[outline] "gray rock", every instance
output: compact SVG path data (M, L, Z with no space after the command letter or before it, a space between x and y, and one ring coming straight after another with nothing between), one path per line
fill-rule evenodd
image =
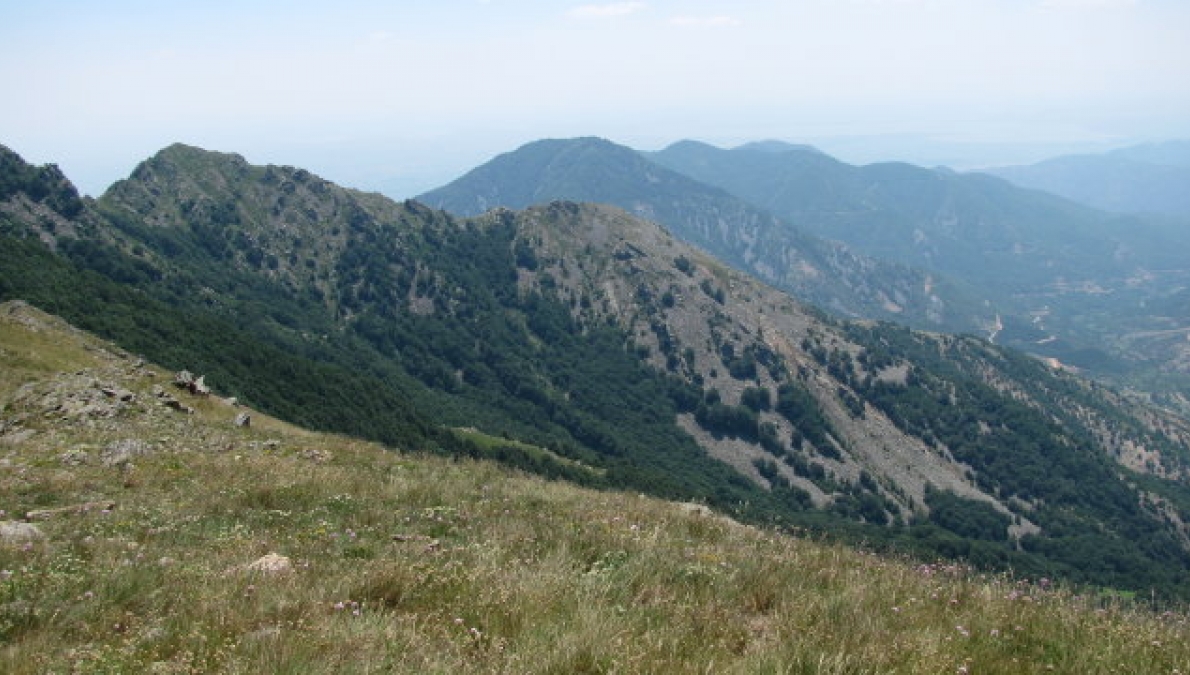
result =
M149 455L154 451L149 444L139 439L123 439L112 442L102 451L100 456L102 463L106 466L115 466L122 467L130 463L133 459Z
M59 457L59 461L66 466L79 466L88 464L90 461L90 454L84 448L72 448L62 453Z
M244 427L246 428L251 426L251 415L246 412L242 412L237 414L234 420L234 425L238 427Z
M160 404L166 407L187 414L192 414L196 411L191 407L182 403L178 400L168 396L161 399Z
M275 553L269 553L253 562L246 565L244 569L249 572L254 572L269 575L285 574L293 571L293 564L289 557L280 555Z
M135 394L129 390L113 387L104 387L100 389L102 393L110 398L114 398L120 401L129 402L135 400Z
M41 541L46 538L45 534L34 524L14 521L5 521L0 523L0 544L17 545Z

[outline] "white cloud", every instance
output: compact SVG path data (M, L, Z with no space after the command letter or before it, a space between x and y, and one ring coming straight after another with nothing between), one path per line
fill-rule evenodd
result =
M573 18L586 19L593 19L625 16L642 10L646 4L642 2L613 2L615 3L581 5L570 10L568 14Z
M683 15L670 18L670 23L675 26L698 28L713 28L720 27L737 26L742 23L738 18L725 15L702 16Z

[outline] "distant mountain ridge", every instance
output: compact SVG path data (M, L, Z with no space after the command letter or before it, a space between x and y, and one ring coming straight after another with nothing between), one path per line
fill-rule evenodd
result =
M780 527L800 527L926 556L957 556L988 566L1190 597L1190 427L1186 421L977 338L921 333L887 323L838 321L712 258L652 222L606 205L553 202L521 211L495 209L472 219L345 189L295 167L253 166L236 156L179 145L164 149L71 219L51 209L46 172L4 198L0 218L0 301L23 297L171 368L191 367L248 403L322 429L376 438L402 448L497 459L550 477L710 504L744 520Z
M1042 192L1020 188L983 174L964 174L893 163L854 167L817 152L788 145L786 152L758 151L747 146L729 150L686 140L649 156L657 162L758 205L812 234L842 241L869 255L933 271L979 289L1003 314L1004 328L995 339L1154 391L1190 393L1190 348L1168 337L1190 327L1176 308L1184 305L1190 267L1185 252L1190 244L1190 226L1166 219L1106 213Z
M987 168L981 171L1003 178L1023 187L1042 190L1107 211L1131 213L1151 213L1190 217L1190 141L1171 141L1123 148L1102 154L1071 155L1053 158L1029 165Z
M738 268L844 317L892 318L915 325L974 332L988 331L995 315L965 291L940 278L897 264L890 264L861 255L847 247L815 237L721 190L660 166L635 150L598 138L539 140L497 157L447 185L417 197L429 205L461 215L476 215L497 206L518 209L559 199L611 204L662 224L679 237L698 246ZM755 152L765 153L769 147L784 151L784 145L761 146Z

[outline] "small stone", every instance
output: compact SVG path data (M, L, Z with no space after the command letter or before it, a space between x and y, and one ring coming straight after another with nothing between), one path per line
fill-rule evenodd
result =
M195 410L191 407L182 403L173 397L167 397L162 399L161 404L166 407L187 414L194 414Z
M251 426L251 415L246 412L242 412L237 414L234 420L234 425L237 427L244 427L246 428Z
M91 459L89 454L85 449L79 448L73 448L62 453L59 457L59 461L65 466L79 466L88 464Z
M120 401L129 402L135 400L135 394L129 390L112 387L105 387L100 390L104 395L110 398L114 398Z

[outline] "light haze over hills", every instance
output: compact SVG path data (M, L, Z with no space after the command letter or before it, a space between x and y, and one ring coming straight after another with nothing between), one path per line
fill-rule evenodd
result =
M966 2L860 0L795 2L458 0L406 3L353 0L336 4L220 1L166 8L134 0L99 3L3 3L0 7L0 77L5 83L5 105L0 111L4 143L34 162L58 162L86 194L97 195L159 148L178 141L242 152L252 161L304 166L338 182L403 198L430 189L505 150L542 137L602 136L636 148L657 150L683 137L729 147L762 137L808 142L850 163L896 160L962 169L1030 163L1062 154L1098 152L1146 141L1190 137L1190 42L1190 5L1179 0L974 0Z

